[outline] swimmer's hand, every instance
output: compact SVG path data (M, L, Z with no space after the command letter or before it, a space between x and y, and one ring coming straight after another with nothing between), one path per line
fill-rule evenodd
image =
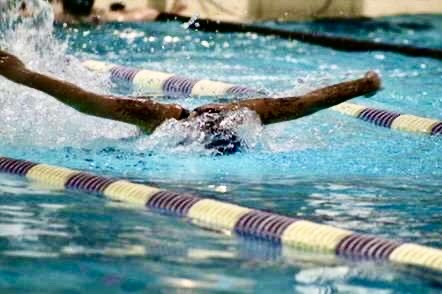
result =
M15 82L21 83L26 79L28 71L24 63L20 59L13 55L2 50L0 50L0 74L6 78Z

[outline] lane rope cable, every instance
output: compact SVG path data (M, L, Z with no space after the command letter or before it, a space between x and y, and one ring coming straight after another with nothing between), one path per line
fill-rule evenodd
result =
M160 13L156 19L158 21L177 21L187 23L190 29L207 32L226 33L254 33L265 36L276 36L285 39L298 41L330 48L341 51L353 52L374 51L383 51L392 52L415 57L424 57L438 59L442 59L442 49L421 47L417 46L397 44L364 40L326 34L315 33L311 32L293 31L250 24L238 23L198 18L195 22L192 17L186 17L171 13Z

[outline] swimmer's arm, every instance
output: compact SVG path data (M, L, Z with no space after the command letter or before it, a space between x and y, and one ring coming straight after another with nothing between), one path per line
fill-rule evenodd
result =
M39 90L52 96L61 102L83 113L99 117L116 120L135 125L146 131L151 132L159 125L166 120L171 118L180 119L187 116L189 112L178 105L157 103L147 99L122 98L109 96L99 95L85 90L71 83L59 80L27 69L19 59L12 55L0 50L0 74L9 79L20 84Z
M298 97L291 97L275 99L261 99L243 100L238 103L240 107L246 107L257 112L260 117L263 124L269 124L292 120L312 114L316 112L336 105L358 96L370 94L380 89L381 83L379 76L373 72L368 72L363 78L333 85L319 89Z
M337 84L319 89L298 97L276 98L263 98L244 100L234 103L223 105L219 104L203 106L194 110L198 113L208 111L215 108L215 111L224 110L233 110L245 107L255 111L259 116L263 124L269 124L292 120L306 116L341 103L355 97L372 93L380 89L381 83L379 76L373 72L369 72L362 78Z

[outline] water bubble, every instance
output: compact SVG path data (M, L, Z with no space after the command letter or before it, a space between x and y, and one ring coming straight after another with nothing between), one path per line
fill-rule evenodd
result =
M385 59L385 55L383 54L375 54L374 57L375 59L380 60L384 60Z
M188 29L191 25L195 24L195 27L199 27L199 24L195 22L198 20L199 16L199 14L196 14L192 16L188 22L184 23L183 24L182 26L184 29Z
M201 40L201 44L200 42L201 46L202 46L206 48L209 48L210 47L210 43L208 41L204 40L202 42Z

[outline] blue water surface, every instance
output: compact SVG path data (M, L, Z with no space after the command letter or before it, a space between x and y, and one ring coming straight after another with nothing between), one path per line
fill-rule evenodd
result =
M49 97L0 78L1 104L0 155L63 166L109 176L122 177L172 190L190 192L247 206L392 239L442 248L442 138L401 132L379 127L328 110L294 121L262 127L253 119L248 121L246 134L252 143L247 151L228 156L212 156L197 145L178 149L171 142L176 133L163 130L136 138L138 131L133 127L79 114ZM359 293L438 293L441 287L431 278L394 268L389 265L333 260L328 256L283 250L272 245L254 240L245 240L197 228L187 221L111 202L82 193L53 191L44 186L7 175L0 175L0 288L2 292L63 293L175 292L332 293L338 292ZM31 68L72 81L93 91L126 95L146 94L126 86L112 84L106 77L87 72L80 64L80 60L95 59L130 66L172 72L191 77L220 80L264 90L275 96L295 95L342 80L359 77L368 70L376 70L382 75L383 89L374 96L352 99L355 103L442 120L442 61L426 58L414 58L386 52L347 53L278 38L253 34L218 34L188 31L178 22L171 23L111 24L96 27L55 27L54 32L37 29L31 34L26 26L2 36L9 49L24 59ZM330 33L375 40L442 48L442 16L402 16L360 21L287 23L267 23L263 25L292 29ZM191 108L224 97L173 99L157 96L158 101L181 104Z

